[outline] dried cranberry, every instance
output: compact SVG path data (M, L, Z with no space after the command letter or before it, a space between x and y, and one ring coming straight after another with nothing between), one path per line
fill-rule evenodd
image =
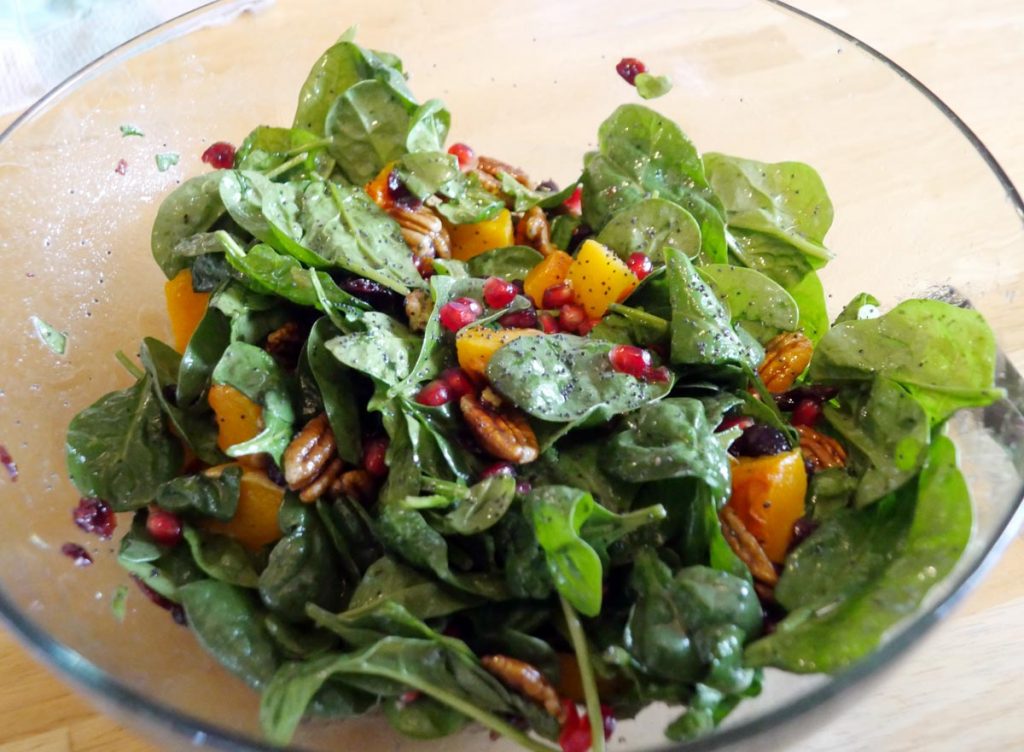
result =
M641 73L645 73L647 69L644 63L637 59L632 57L624 57L617 63L616 68L617 73L626 81L631 85L635 85L636 76Z
M173 602L169 610L172 620L177 624L181 626L187 626L187 617L184 608L179 604Z
M133 574L129 576L134 581L141 591L152 603L169 612L173 620L176 623L183 626L187 624L187 619L184 610L181 605L175 603L157 592L150 587L139 577Z
M812 400L820 404L833 399L838 393L838 387L821 385L804 385L774 396L776 404L780 410L788 412L794 410L799 403L804 400Z
M539 319L541 327L545 334L555 334L561 331L558 320L552 314L545 312L541 312L539 315Z
M653 270L653 264L650 258L645 254L639 252L635 252L628 257L627 264L629 268L637 278L638 280L642 280L648 276Z
M566 283L560 283L547 288L544 292L542 298L542 307L546 309L557 309L565 305L573 302L574 298L572 288Z
M515 491L517 495L525 495L529 494L532 490L532 484L528 480L522 479L517 481Z
M231 143L219 141L213 144L204 151L201 158L203 162L210 165L216 169L229 169L234 166L235 158L235 148Z
M386 455L389 442L386 436L372 436L363 439L363 456L362 460L363 468L374 477L381 478L388 474L388 466L386 462Z
M97 534L101 539L109 539L116 527L116 517L108 503L98 498L83 498L79 502L73 513L73 519L76 525L85 532Z
M413 255L413 264L417 271L423 279L428 279L433 276L435 272L433 259L424 255Z
M469 169L475 159L475 153L473 149L464 143L455 143L447 149L449 154L456 156L460 169L465 170Z
M571 303L560 306L558 319L560 328L564 331L571 332L578 332L580 327L587 319L587 315L585 310L581 305Z
M363 278L348 278L341 283L342 289L376 309L386 311L395 309L402 299L398 294L377 282Z
M440 322L448 331L456 332L475 321L482 314L483 310L479 302L472 298L462 297L448 302L442 306L439 315Z
M409 191L398 173L397 169L393 169L388 173L387 182L388 196L392 203L399 206L410 209L416 209L421 205L421 201Z
M466 394L473 394L476 390L472 381L469 376L462 368L456 367L452 367L442 372L440 378L448 389L450 395L450 399L457 400Z
M580 216L582 209L582 186L577 186L569 197L563 203L563 205L568 212L576 216Z
M538 191L550 193L557 193L559 189L558 185L554 180L549 178L537 184L536 189Z
M127 170L128 164L126 160L122 158L117 163L114 170L116 174L123 176L125 175Z
M10 480L13 482L17 481L19 475L17 466L9 452L4 445L0 445L0 465L2 465L6 471Z
M171 547L175 546L181 541L183 528L180 518L172 513L157 507L151 507L146 520L146 529L150 536L160 545Z
M487 478L501 475L516 476L516 470L514 464L507 462L496 462L483 470L479 476L481 480Z
M500 317L498 323L504 328L535 328L538 324L537 312L531 308L510 312Z
M287 486L287 482L284 476L282 469L272 461L269 461L264 468L269 480L280 488L283 488Z
M516 287L511 283L501 278L492 276L485 281L483 288L483 297L484 301L489 307L498 309L507 307L515 298L517 294Z
M805 540L819 527L819 523L807 516L803 516L796 520L793 526L790 548L794 548Z
M615 345L610 350L608 356L614 370L637 378L643 378L645 374L652 366L652 358L650 352L639 347L628 345Z
M804 399L797 404L792 413L791 420L792 425L796 426L801 425L809 427L813 427L822 414L822 408L821 403L811 399Z
M766 424L755 423L754 425L746 429L742 435L732 443L728 451L736 456L755 457L774 455L791 450L790 443L782 431Z
M436 407L443 405L450 401L451 397L450 391L445 383L439 379L427 383L415 396L415 401L425 406Z
M93 560L89 553L81 546L74 543L68 542L61 545L61 553L66 556L74 560L75 566L82 567L88 566L92 564Z
M755 424L753 417L742 415L732 417L723 419L716 429L716 432L723 432L735 427L737 427L744 431Z

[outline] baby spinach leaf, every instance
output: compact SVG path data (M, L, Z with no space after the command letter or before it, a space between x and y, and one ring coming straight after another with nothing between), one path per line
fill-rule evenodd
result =
M552 219L550 225L550 241L556 248L568 250L571 246L575 234L582 224L582 219L576 215L570 214L559 214Z
M360 502L340 496L329 502L323 499L317 501L316 508L319 516L339 558L340 570L349 585L358 582L367 568L382 555L382 550L374 531L374 523Z
M454 509L444 517L445 527L452 532L462 535L472 535L486 531L499 522L513 502L516 492L516 480L510 475L496 475L484 479L470 487L465 497L456 500Z
M839 671L870 653L889 629L914 612L928 591L952 569L967 544L971 529L971 504L966 482L956 466L956 448L948 438L938 435L931 444L916 487L906 485L896 495L890 515L912 516L901 543L895 547L881 545L885 560L860 586L837 601L838 588L820 576L792 575L809 582L807 595L779 580L788 603L801 605L782 621L774 633L751 644L746 651L746 661L753 666L774 666L797 672ZM838 531L834 538L824 537L821 547L815 548L814 538L851 522L881 515L878 504L831 519L797 550L808 549L807 571L842 572L852 553L863 558L876 546L876 536ZM853 588L852 578L844 578L843 582Z
M877 318L880 314L880 301L871 294L862 292L858 294L846 305L833 323L835 325L849 321L864 319Z
M383 714L393 728L404 736L416 739L433 739L448 736L461 730L470 722L470 718L428 696L417 698L411 702L405 702L400 698L390 698L382 704Z
M646 72L642 72L635 77L634 84L640 97L646 100L662 96L670 91L672 87L672 83L669 77L663 75L655 76Z
M532 523L528 516L523 504L514 504L494 529L495 548L502 554L506 586L513 597L536 600L546 599L552 594L554 587L545 552L537 542Z
M527 246L510 246L490 250L473 257L467 264L467 271L472 277L483 278L494 276L509 280L524 280L529 271L545 258L536 250Z
M236 152L234 165L235 169L267 172L280 167L295 155L305 153L307 157L303 166L305 170L319 172L324 175L331 161L323 155L323 151L329 140L321 138L310 131L299 128L285 128L265 126L258 126L242 142Z
M828 261L833 255L821 244L832 222L833 214L832 205L820 177L814 169L800 162L765 163L716 153L706 153L703 158L707 179L725 207L729 228L758 232L778 239L800 251L816 266Z
M176 401L178 405L188 408L198 401L208 388L213 371L230 342L230 324L228 318L216 308L209 306L189 341L179 367L177 380Z
M798 283L791 285L786 288L799 308L800 313L798 327L804 334L816 344L829 329L829 320L824 291L820 278L816 272L810 271Z
M68 338L67 333L60 331L37 316L33 315L30 319L37 337L50 351L57 355L64 355L66 348Z
M305 346L305 354L311 372L319 390L335 439L338 455L348 463L358 465L362 459L362 451L359 409L353 389L349 371L335 358L327 347L327 343L341 334L328 318L321 318L313 325Z
M152 499L160 485L177 475L182 463L182 444L166 430L162 411L153 391L151 377L147 375L130 388L109 393L76 415L69 425L65 445L66 462L71 480L83 496L100 498L108 502L115 511L128 511L142 507Z
M597 506L590 494L568 486L544 486L530 492L523 502L528 518L531 521L537 541L545 553L549 571L556 588L577 611L586 616L593 617L600 613L602 598L602 566L600 556L580 534L584 524L593 513Z
M825 404L825 415L830 425L865 461L867 466L860 479L855 497L855 504L860 507L874 502L900 487L917 474L923 462L930 437L930 427L927 414L915 399L899 385L883 377L876 377L869 393L863 397L853 395L849 388L842 397L842 409Z
M347 179L354 184L363 184L374 178L387 163L394 161L406 151L406 134L410 127L410 115L403 100L388 83L374 79L360 81L350 86L335 100L326 116L325 135L331 139L329 150Z
M583 178L583 220L599 232L617 212L652 196L668 199L689 212L700 226L702 253L708 261L725 262L726 252L724 211L720 201L706 179L702 162L695 148L674 122L641 105L622 105L600 125L598 136L598 151L586 154Z
M610 473L607 462L608 450L606 437L601 437L596 440L552 447L543 453L538 462L523 470L528 472L533 485L564 485L578 488L591 494L598 503L610 510L620 512L630 508L638 490L636 485L619 479L616 475Z
M505 206L504 201L484 188L475 173L470 173L457 183L449 194L449 200L442 202L436 209L452 224L468 224L481 222L494 218Z
M557 207L570 197L575 190L577 183L572 183L560 190L548 191L531 189L521 183L508 173L501 172L501 190L511 201L511 209L516 212L524 212L533 207L550 208Z
M793 297L780 285L766 276L752 269L722 264L708 264L699 268L698 272L730 313L732 321L749 322L757 326L751 330L762 343L781 332L795 331L799 327L801 311Z
M462 611L479 603L480 598L464 591L446 586L389 556L383 556L370 566L354 592L348 606L348 614L372 610L385 602L392 602L401 606L419 619L430 619Z
M979 313L934 300L908 300L878 318L844 322L834 327L824 336L816 349L808 371L808 380L831 382L869 380L877 373L899 383L922 405L934 426L959 408L986 405L1000 398L1003 391L992 386L995 369L996 346L992 331Z
M488 379L495 388L522 410L541 420L564 422L578 421L594 414L606 419L616 414L629 411L666 395L671 390L671 383L646 382L612 369L608 356L613 344L565 334L557 334L541 337L522 337L500 348L490 360L487 370Z
M264 627L257 604L245 590L211 579L188 584L180 589L182 600L189 624L203 648L222 665L255 689L262 689L271 679L278 666L278 657L273 640Z
M396 162L395 168L402 183L416 198L423 200L437 193L442 193L447 196L456 195L463 189L464 176L460 169L455 156L438 150L425 150L408 153Z
M404 147L409 152L439 152L443 150L451 122L451 115L440 100L432 99L419 106L412 114L409 120Z
M336 647L339 641L336 635L324 629L292 624L273 614L267 614L264 618L264 624L268 633L273 639L280 655L289 660L303 660L317 657Z
M644 406L626 416L625 427L611 438L605 460L607 471L627 481L635 483L679 477L695 477L707 484L716 494L726 493L729 486L729 461L727 453L716 439L713 428L706 420L704 408L700 401L690 398L672 398Z
M624 259L637 252L645 254L655 263L662 263L662 248L671 247L681 251L691 258L695 258L701 250L701 232L696 220L688 211L677 204L662 198L646 198L634 204L626 206L613 215L597 236L597 241L611 248Z
M250 440L228 447L225 452L232 457L267 451L279 465L282 453L292 438L292 425L295 417L284 372L271 355L260 348L241 342L233 342L225 351L212 374L212 382L233 387L261 406L264 429Z
M242 469L238 466L225 467L216 477L203 473L179 476L163 484L157 491L154 501L161 508L175 513L193 512L206 517L228 522L234 517L238 506Z
M259 583L259 575L248 552L238 541L229 536L212 533L186 526L184 530L184 537L197 565L207 576L226 584L255 589Z
M737 364L754 369L760 362L762 353L755 351L743 342L731 327L728 315L708 285L702 279L684 253L667 247L664 253L666 264L666 276L672 308L671 360L674 364L719 366Z
M215 233L205 233L201 236L192 236L197 239L201 238L205 253L196 257L191 268L193 291L198 292L213 292L228 280L236 277L236 272L227 262ZM217 245L215 250L212 245Z
M588 336L619 344L633 344L644 347L667 342L670 334L670 326L667 320L649 313L639 308L612 303L609 312L603 317L598 325L593 328Z
M341 364L366 374L389 386L394 386L409 376L420 349L420 338L408 330L406 326L387 314L371 311L362 315L365 331L342 335L326 341L325 346Z
M211 228L224 213L224 207L219 194L221 175L216 171L194 177L184 182L163 200L155 218L151 236L151 248L154 259L169 280L189 265L188 257L178 253L175 248L181 241Z

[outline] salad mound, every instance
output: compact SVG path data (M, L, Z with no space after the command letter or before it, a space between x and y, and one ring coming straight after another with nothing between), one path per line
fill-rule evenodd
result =
M673 121L643 105L623 104L598 126L597 149L584 155L581 174L563 189L461 144L444 148L451 117L439 100L416 101L397 56L363 48L347 33L317 61L301 91L293 127L257 127L234 152L223 142L206 162L217 168L184 182L164 200L154 222L151 251L164 273L174 344L144 338L132 387L106 395L72 419L66 441L68 469L90 515L102 508L134 513L117 559L153 600L173 610L212 656L262 694L261 719L268 740L285 745L306 715L340 719L377 710L403 735L433 739L475 722L532 750L601 751L615 723L656 702L679 708L665 735L677 741L710 732L743 698L760 693L764 666L799 672L836 672L866 656L954 565L971 535L971 503L943 425L956 410L994 401L995 342L979 313L932 300L906 300L883 314L878 300L862 293L830 322L818 273L832 255L824 244L833 209L818 173L799 162L767 163L697 150Z

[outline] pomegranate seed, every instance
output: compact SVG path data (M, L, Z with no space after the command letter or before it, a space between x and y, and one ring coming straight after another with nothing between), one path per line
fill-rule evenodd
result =
M172 547L178 544L182 538L182 524L177 515L157 507L151 507L146 522L146 529L150 536L160 545Z
M81 546L74 543L69 542L63 544L61 548L61 553L66 556L74 560L75 566L82 567L91 565L93 561L89 553Z
M588 319L579 325L577 332L580 336L585 336L589 334L591 330L602 321L598 317L593 319Z
M471 298L461 297L448 302L442 306L439 316L441 324L450 331L455 332L472 323L482 314L483 310L479 302Z
M437 379L428 383L419 391L415 397L415 401L422 405L434 407L442 406L451 400L451 396L448 387L443 381Z
M129 576L137 585L143 594L152 602L156 605L170 612L172 619L178 624L184 626L187 622L186 616L182 606L168 599L151 588L140 578L134 574Z
M204 151L201 158L202 162L210 165L216 169L229 169L234 166L235 158L235 148L231 143L221 141L213 144Z
M517 292L516 287L511 283L501 278L492 276L485 281L483 288L483 298L485 303L492 308L498 309L507 307L515 299Z
M637 378L643 378L652 366L651 353L641 348L630 345L615 345L609 352L609 359L614 370Z
M563 705L565 718L559 738L559 744L564 752L588 752L591 747L591 733L589 717L585 713L581 715L572 701L564 700ZM616 726L616 721L611 707L601 704L601 710L604 736L606 740L610 738Z
M617 721L614 715L613 709L609 705L602 704L600 707L603 723L605 740L609 740L614 732L617 725Z
M653 268L653 264L650 258L646 255L639 252L635 252L628 257L627 264L629 268L637 278L638 280L642 280L652 272Z
M383 478L388 474L388 466L386 462L386 454L389 443L387 436L372 436L363 439L363 455L362 462L364 469L374 477Z
M12 456L4 445L0 444L0 466L3 466L11 482L16 482L19 476L18 468Z
M755 421L752 417L741 415L723 419L716 429L716 432L723 432L735 427L741 428L741 432L754 425Z
M572 288L565 282L551 286L544 291L542 298L542 307L546 309L556 309L562 306L573 302L574 298Z
M405 692L404 692L399 696L398 701L399 705L404 706L408 705L416 701L422 694L417 690L410 690Z
M441 374L440 379L448 389L451 399L456 400L467 394L474 394L476 390L472 381L467 373L462 369L458 367L454 367L446 370Z
M631 85L635 85L636 76L647 71L645 64L636 58L628 57L623 57L616 66L617 73L626 81Z
M541 327L545 334L555 334L561 331L558 320L556 317L549 313L545 312L541 312L539 316Z
M538 324L537 313L533 308L510 312L500 317L498 323L504 328L535 328Z
M532 484L527 480L523 479L518 481L516 485L516 495L526 495L530 493L532 489Z
M801 425L809 427L813 427L823 413L821 404L813 399L804 399L798 403L792 413L791 420L792 425L797 426Z
M78 527L88 533L95 533L102 539L109 539L116 527L116 517L108 504L103 500L96 498L81 498L73 513L73 520Z
M564 331L571 332L578 332L581 325L588 320L584 307L576 304L570 303L561 306L558 319L560 328Z
M652 383L668 383L671 379L671 373L667 367L662 365L646 369L641 378L645 381Z
M475 153L473 149L464 143L455 143L447 149L449 154L456 156L460 169L465 170L469 169L475 159Z
M114 170L116 174L123 176L125 175L127 170L128 164L125 159L120 159L117 163Z
M567 211L571 214L578 216L582 213L582 190L581 186L577 186L569 198L564 201L563 205Z
M426 256L414 255L413 258L413 264L417 271L423 279L428 279L433 276L435 272L432 258Z
M487 478L501 475L516 476L516 470L514 464L507 462L496 462L483 470L479 476L481 480Z

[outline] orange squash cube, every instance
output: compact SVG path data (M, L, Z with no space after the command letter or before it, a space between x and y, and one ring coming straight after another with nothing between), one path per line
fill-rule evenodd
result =
M385 210L393 204L391 193L388 187L389 177L396 163L393 160L385 165L375 178L365 185L364 189L373 201L381 208Z
M527 273L524 283L524 292L534 303L538 307L542 307L544 292L550 287L561 284L566 281L567 274L574 261L570 255L558 249L547 256Z
M452 259L467 261L489 250L514 245L514 234L511 213L506 209L502 209L494 218L477 223L447 226L451 244Z
M204 522L203 527L212 532L227 535L237 540L249 550L255 551L279 539L282 535L278 522L278 512L283 500L284 489L273 483L263 471L243 466L238 507L234 517L229 521L225 522L210 520ZM205 473L212 477L218 477L225 468L237 466L233 463L208 468Z
M218 447L224 452L230 447L254 438L263 429L262 408L236 389L227 385L212 385L209 391L207 401L214 412L218 423ZM237 458L241 464L253 467L262 467L263 457L258 453Z
M507 343L524 336L535 336L544 334L540 330L529 328L513 328L496 330L481 326L467 326L460 330L456 336L456 351L460 367L472 376L481 379L485 378L487 364L495 352Z
M175 346L179 353L183 353L190 339L206 312L210 293L196 292L192 289L192 276L190 270L186 269L181 271L173 278L165 283L165 298Z
M807 477L800 449L763 457L741 458L731 466L732 492L727 505L735 511L751 534L760 542L770 560L777 564L783 563L792 538L794 523L805 514L805 499L807 488Z
M572 265L568 270L567 277L575 293L576 302L583 307L589 318L596 319L603 316L611 304L622 301L635 289L639 282L637 278L621 258L605 246L592 239L587 239L582 244Z

